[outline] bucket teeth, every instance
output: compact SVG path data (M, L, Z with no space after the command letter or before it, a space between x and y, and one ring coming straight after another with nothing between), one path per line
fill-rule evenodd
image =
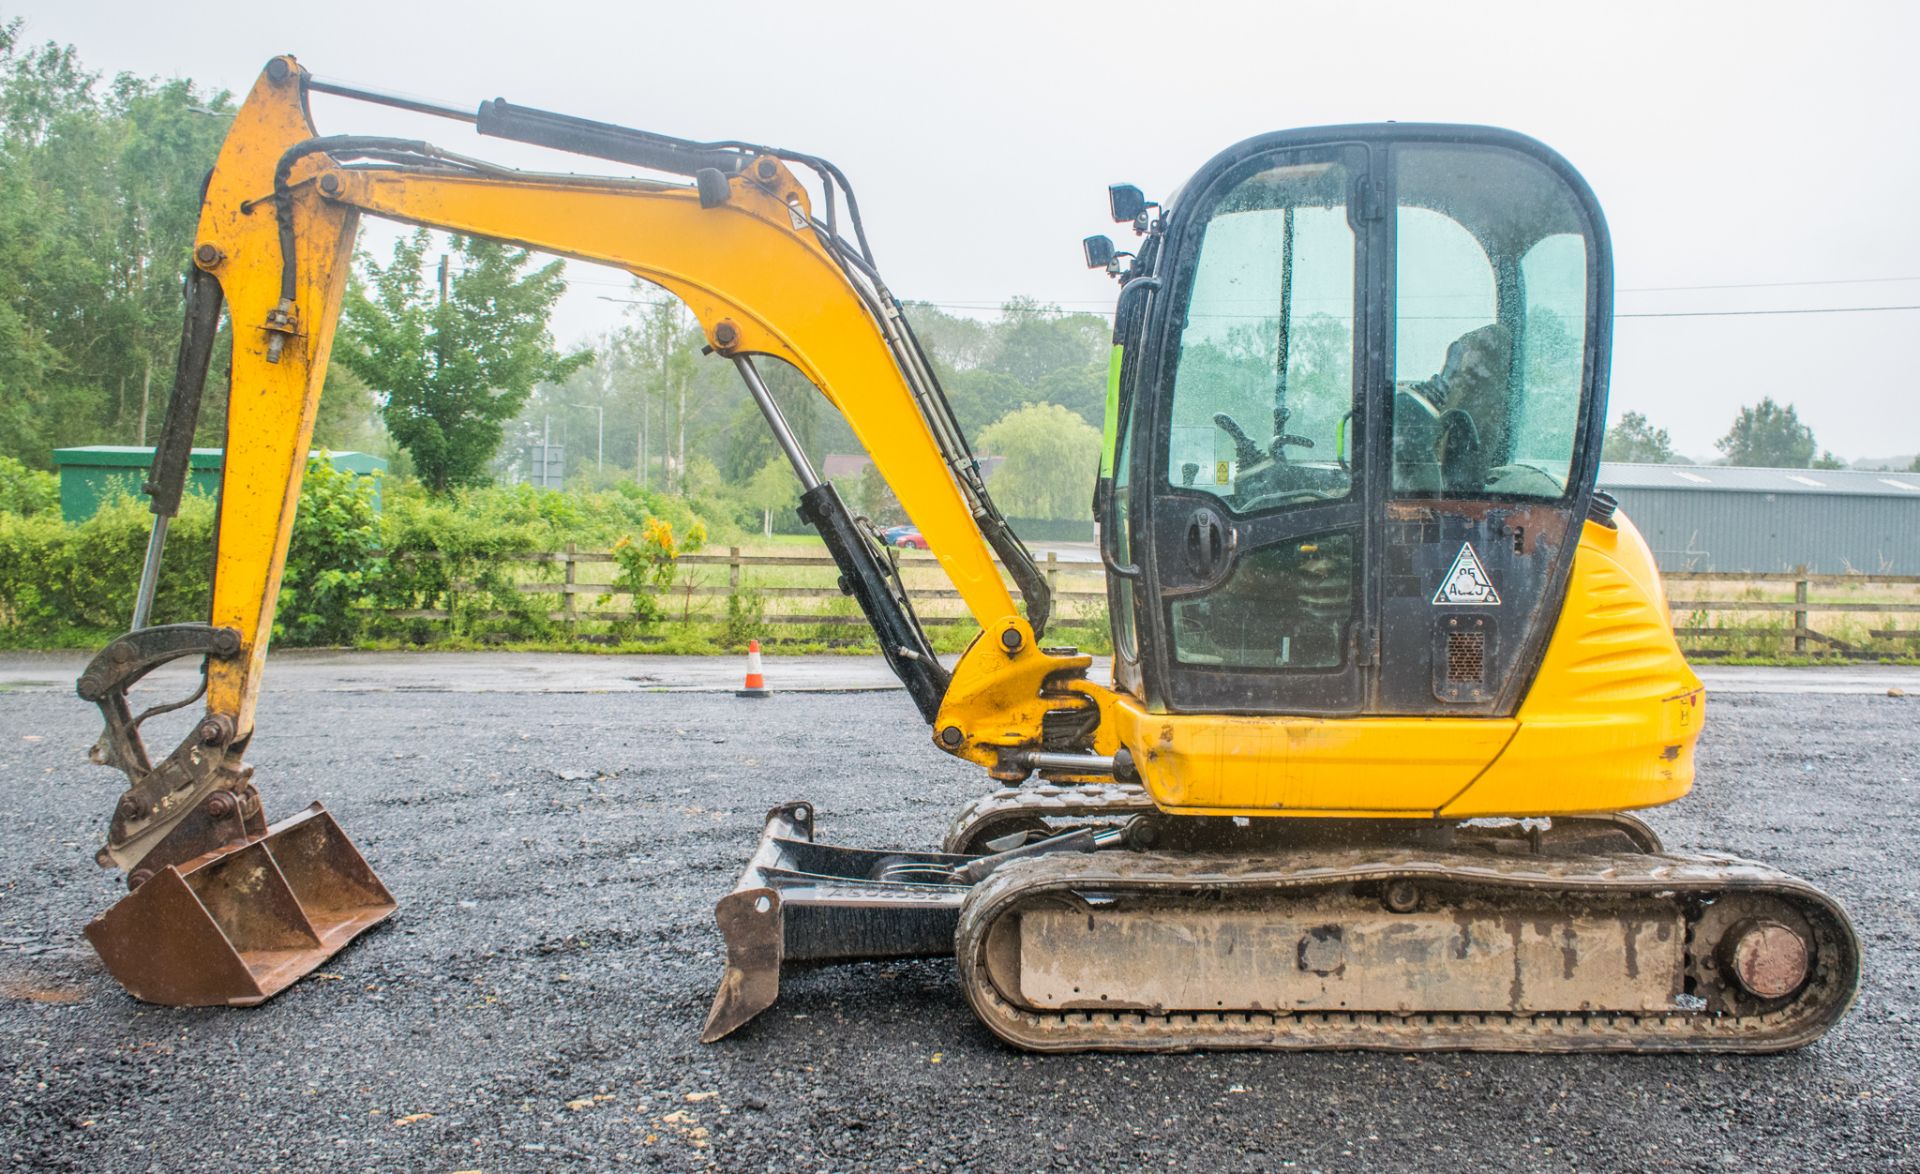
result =
M89 924L84 931L112 975L138 1000L171 1006L250 1005L265 1001L320 965L360 933L390 916L397 907L393 898L331 816L318 804L268 828L262 837L165 868Z

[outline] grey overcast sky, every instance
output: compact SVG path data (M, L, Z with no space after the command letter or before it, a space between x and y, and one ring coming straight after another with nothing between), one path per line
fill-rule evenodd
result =
M1105 230L1104 185L1135 181L1152 197L1168 194L1217 149L1266 129L1383 119L1477 122L1513 127L1552 144L1585 173L1610 217L1620 294L1610 416L1637 409L1669 429L1680 452L1707 459L1739 407L1766 395L1796 404L1824 447L1850 459L1920 451L1919 309L1855 311L1857 307L1920 306L1920 152L1912 123L1920 108L1920 5L1899 2L1747 3L1158 3L653 3L646 0L340 0L313 6L134 0L0 0L0 17L25 16L28 39L73 43L91 69L178 76L244 93L269 55L290 51L318 75L473 106L491 96L694 138L744 138L826 155L853 178L882 269L900 296L983 311L1018 293L1076 308L1106 310L1112 284L1080 268L1078 238ZM534 152L475 137L462 125L316 99L320 132L417 133L511 163L554 165ZM584 339L618 321L621 274L580 265L555 327L564 340Z

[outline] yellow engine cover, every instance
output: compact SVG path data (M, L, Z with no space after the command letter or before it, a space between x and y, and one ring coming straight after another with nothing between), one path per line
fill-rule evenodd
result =
M1617 529L1586 523L1565 600L1534 683L1515 716L1503 719L1390 717L1333 719L1149 713L1136 698L1098 688L1084 690L1103 705L1102 749L1124 744L1155 803L1174 814L1410 817L1541 816L1624 810L1668 803L1691 788L1694 749L1703 717L1704 687L1683 658L1670 628L1662 585L1650 551L1637 530L1621 514Z

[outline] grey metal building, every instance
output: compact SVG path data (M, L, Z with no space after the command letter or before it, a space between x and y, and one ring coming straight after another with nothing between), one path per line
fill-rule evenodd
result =
M1622 508L1646 537L1663 571L1787 571L1803 564L1814 573L1920 574L1920 473L1607 463L1602 463L1598 486L1618 498Z

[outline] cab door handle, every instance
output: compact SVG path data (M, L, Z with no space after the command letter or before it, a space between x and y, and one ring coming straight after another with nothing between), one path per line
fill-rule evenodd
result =
M1227 531L1217 514L1208 509L1202 508L1194 511L1190 518L1186 533L1185 553L1187 569L1192 576L1204 582L1213 581L1225 558L1230 543Z

